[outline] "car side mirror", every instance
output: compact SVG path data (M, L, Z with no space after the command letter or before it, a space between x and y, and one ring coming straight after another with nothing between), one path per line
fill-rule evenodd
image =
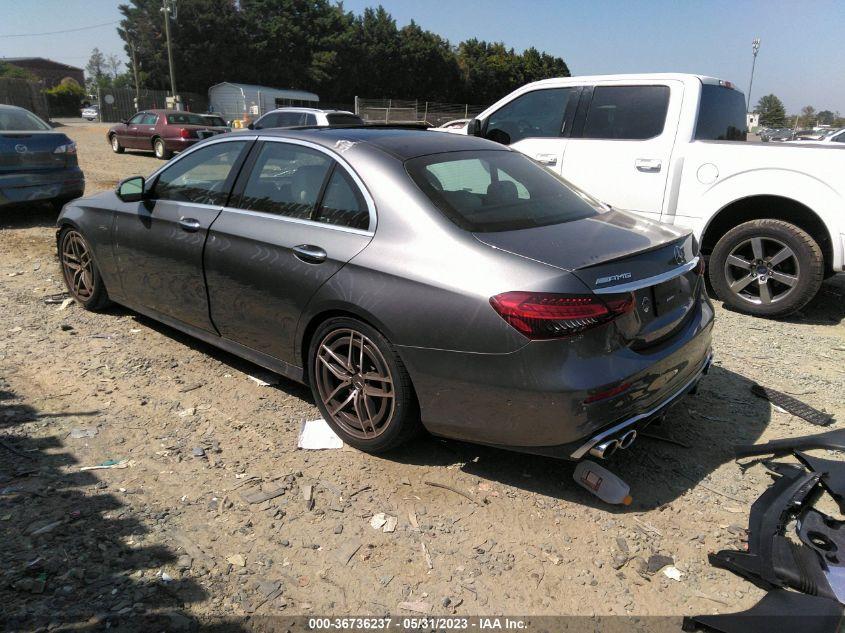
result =
M117 188L116 194L121 201L128 203L142 201L145 197L145 179L141 176L133 176L120 181Z
M479 119L474 118L469 121L467 128L467 133L472 136L481 137L482 135L482 125Z

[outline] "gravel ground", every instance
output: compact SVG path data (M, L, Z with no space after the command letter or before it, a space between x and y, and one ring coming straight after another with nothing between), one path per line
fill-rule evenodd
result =
M23 627L113 624L129 630L142 613L160 618L166 628L189 628L226 616L318 614L415 614L405 606L439 614L488 614L671 615L728 612L751 607L763 593L734 575L708 566L707 552L741 547L750 504L772 482L761 463L742 469L731 457L732 444L819 431L801 419L778 411L749 392L752 380L789 393L842 419L845 415L845 277L832 278L804 312L787 321L764 321L717 308L716 363L695 397L686 398L654 432L684 445L644 438L612 459L609 467L631 484L634 503L628 508L604 506L572 482L572 464L427 437L391 454L377 457L346 449L311 453L295 449L300 421L320 417L307 389L285 380L263 387L248 377L267 375L258 368L117 306L100 315L43 301L63 289L55 256L54 215L47 209L5 209L0 216L0 441L0 532L4 546L0 598L6 617L20 618ZM150 154L111 154L102 124L69 124L63 129L77 141L88 194L114 186L122 176L152 173L161 163ZM683 575L679 581L643 570L652 554L670 555ZM377 512L397 518L394 532L370 527ZM80 470L115 459L120 469ZM250 503L256 491L277 493L273 499Z

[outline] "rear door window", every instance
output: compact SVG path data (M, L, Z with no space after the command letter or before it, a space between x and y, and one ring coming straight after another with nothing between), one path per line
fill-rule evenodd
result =
M695 136L695 140L716 140L745 141L747 134L747 119L745 98L742 93L725 86L703 83Z
M356 229L365 230L369 228L369 209L360 191L346 171L335 163L334 169L325 190L324 196L319 209L315 218L319 222Z
M300 219L312 219L316 205L333 162L331 158L320 152L303 146L279 142L265 142L262 147L246 182L238 206L239 208L264 212Z
M668 86L595 86L582 134L582 138L595 139L642 140L659 136L663 131L668 109L670 90Z
M518 97L490 115L487 121L485 136L491 140L505 144L511 144L526 138L551 138L563 136L564 122L569 99L578 93L576 88L554 88L529 92Z

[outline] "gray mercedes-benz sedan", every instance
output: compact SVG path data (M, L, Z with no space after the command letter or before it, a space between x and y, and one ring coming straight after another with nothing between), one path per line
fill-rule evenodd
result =
M64 277L72 296L86 308L98 309L113 301L309 386L324 417L345 442L374 453L395 447L423 428L436 435L577 460L589 454L601 457L632 444L638 431L694 387L710 364L713 311L705 293L698 247L689 233L608 208L515 151L484 139L409 129L359 127L246 131L215 137L188 150L150 176L125 179L117 189L67 204L58 220L58 250Z

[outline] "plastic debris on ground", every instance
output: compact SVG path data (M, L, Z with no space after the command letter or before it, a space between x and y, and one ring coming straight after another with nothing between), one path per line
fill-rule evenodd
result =
M343 448L343 442L322 418L318 420L304 421L301 426L298 439L297 446L302 449L312 450L331 449L338 449Z
M129 462L126 458L121 460L107 460L97 465L91 466L85 466L80 468L80 471L84 471L108 469L121 469L129 467Z
M629 485L616 475L599 465L589 460L583 460L577 465L573 474L573 479L584 488L607 503L614 504L630 505L632 501Z

